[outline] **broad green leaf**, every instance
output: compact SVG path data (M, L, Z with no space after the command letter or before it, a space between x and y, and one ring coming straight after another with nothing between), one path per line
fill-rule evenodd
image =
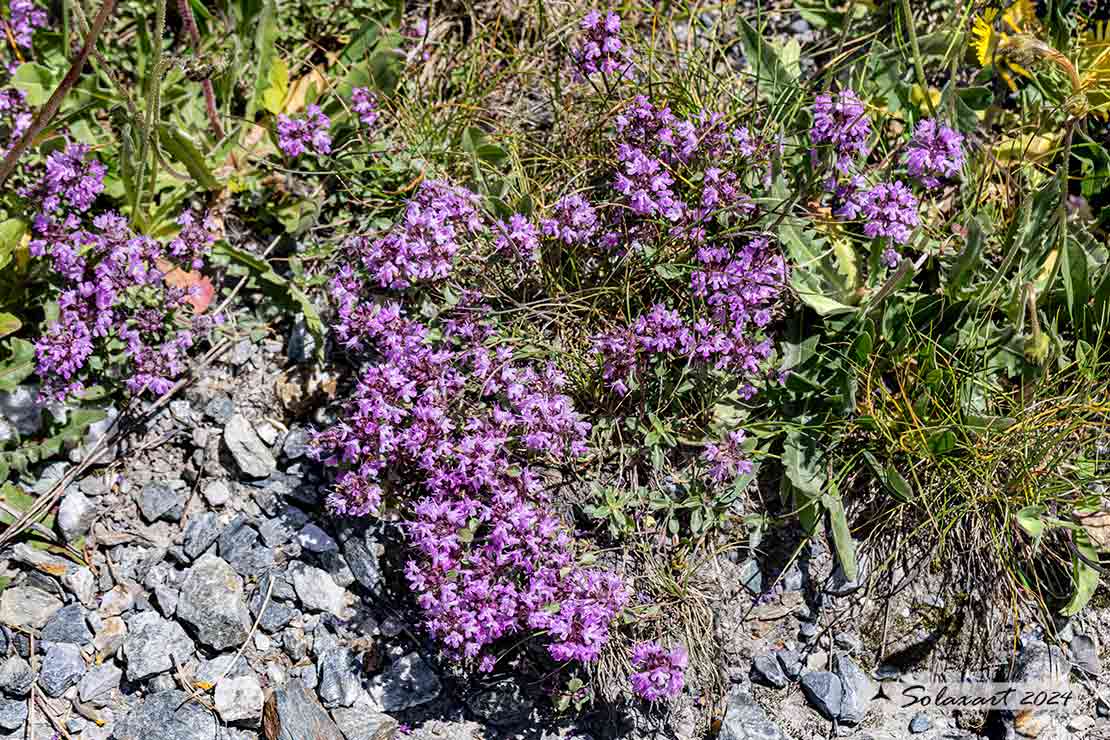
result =
M984 241L982 227L978 219L972 218L967 225L967 235L964 249L949 269L947 273L947 284L944 290L949 297L956 297L971 278L977 265L981 262L981 255Z
M23 220L16 218L10 218L0 223L0 269L6 266L12 259L13 254L21 245L28 226Z
M13 334L21 328L22 324L18 317L10 313L0 312L0 338Z
M169 124L163 124L158 127L159 141L168 154L176 161L185 166L191 176L204 190L215 191L220 189L219 185L208 166L203 155L184 132Z
M1040 539L1046 527L1042 517L1046 512L1046 507L1042 505L1032 505L1023 508L1016 513L1016 520L1018 525L1028 534L1038 540Z
M811 438L799 431L792 430L786 434L782 456L785 476L784 480L794 495L794 505L798 512L801 525L809 535L815 533L820 514L821 501L826 482L826 476L821 472L814 443Z
M257 60L254 78L253 92L247 101L245 119L249 122L253 122L258 105L262 100L264 92L271 85L271 68L277 53L276 45L278 34L278 14L275 0L263 0L261 9L258 15L254 46L254 55Z
M266 110L275 115L281 113L283 109L283 103L289 91L289 77L288 66L283 58L274 58L269 75L269 85L262 93L262 105Z
M846 578L851 581L858 577L858 567L855 544L848 525L842 500L839 494L830 493L823 496L824 507L829 511L831 531L839 562Z
M45 104L55 88L56 82L52 72L48 68L33 62L28 62L19 66L11 80L13 86L25 93L27 103L34 108Z
M7 345L7 358L0 360L0 391L12 391L25 379L33 373L35 365L33 345L29 342L15 337L9 337Z
M1071 598L1061 611L1062 616L1073 616L1083 609L1089 601L1097 588L1099 583L1099 572L1093 567L1078 556L1073 556L1073 593ZM1098 552L1085 531L1073 532L1076 550L1093 563L1098 563Z
M740 16L738 23L740 42L747 62L753 70L760 93L765 94L778 104L785 106L800 90L797 79L783 62L780 54L773 45L764 38L758 30Z
M873 472L880 480L889 493L897 500L903 503L909 503L913 498L913 492L909 483L892 464L882 465L869 450L865 450L863 454L866 461Z

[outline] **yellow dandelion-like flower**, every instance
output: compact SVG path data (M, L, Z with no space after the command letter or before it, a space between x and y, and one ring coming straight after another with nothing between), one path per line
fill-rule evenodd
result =
M1011 40L1011 35L1027 34L1038 25L1032 0L1018 0L1002 10L995 8L988 8L973 20L970 45L974 51L980 66L985 67L991 64L996 64L996 68L1002 78L1012 90L1016 91L1016 84L1011 73L1029 77L1029 72L1019 65L1008 60L997 63L996 57L999 49L1005 49Z
M1110 117L1110 26L1104 21L1097 21L1086 26L1079 39L1076 64L1082 82L1081 91L1086 97L1091 111L1105 119Z

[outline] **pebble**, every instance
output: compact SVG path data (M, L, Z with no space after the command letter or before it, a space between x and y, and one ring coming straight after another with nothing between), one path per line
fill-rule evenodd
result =
M179 690L172 689L160 691L147 697L120 722L113 735L116 740L198 740L215 740L217 736L217 721L210 711L197 702L191 701L189 695Z
M264 612L259 620L260 629L269 633L279 632L287 626L298 613L294 608L272 598L267 604ZM257 592L250 601L250 612L256 619L263 602L263 594Z
M763 708L747 692L737 689L729 695L725 714L722 720L718 740L787 740L786 736L770 719Z
M348 610L347 592L335 582L329 573L317 568L299 563L290 568L294 588L299 599L305 607L312 610L328 612L341 618L346 618Z
M827 719L832 720L836 719L840 716L843 698L843 688L841 680L836 674L826 671L812 671L801 676L801 685L806 697L811 705Z
M183 548L186 555L192 559L197 558L216 542L220 535L219 516L214 512L204 512L190 516L183 535Z
M342 733L313 695L304 686L299 680L294 679L272 693L264 705L262 726L266 740L304 740L308 738L315 740L344 740Z
M227 562L213 555L204 555L189 570L182 586L176 612L178 618L192 626L199 642L216 650L238 647L247 637L251 622L244 598L243 581Z
M186 494L182 491L177 491L165 482L150 482L143 486L140 492L138 502L139 508L144 520L151 524L161 519L175 522L180 521L184 508Z
M104 619L101 624L96 630L93 644L99 655L104 656L114 653L122 644L127 632L127 625L121 617L115 616Z
M54 614L43 628L39 636L44 642L64 643L82 646L91 643L93 639L93 635L88 626L86 620L85 611L80 604L73 604L62 607Z
M762 591L762 574L758 563L755 559L749 558L741 566L739 578L742 585L753 595L759 595Z
M309 432L302 427L295 426L289 430L285 437L282 447L282 452L285 458L291 461L299 459L303 457L307 454L310 437Z
M31 586L16 586L7 588L0 594L0 622L11 627L41 629L47 622L63 605L62 601L54 596L38 588Z
M360 676L361 668L356 657L348 648L334 646L321 652L318 649L318 680L317 691L325 707L331 708L352 706L359 697L362 691Z
M18 697L27 696L35 680L35 676L29 664L22 656L12 656L0 664L0 692L9 696Z
M251 674L236 678L225 678L216 685L214 698L216 708L222 719L228 723L242 722L255 723L261 717L264 700L262 689L257 677Z
M359 705L352 708L337 708L332 711L332 715L337 725L348 740L384 740L395 737L400 725L389 715L377 712L368 706Z
M222 480L215 480L206 484L203 489L202 494L207 502L214 507L222 506L230 500L231 496L231 492L230 487L226 481Z
M61 578L63 586L73 593L81 604L91 608L95 605L97 591L95 578L90 569L83 566L77 566L72 568Z
M1075 634L1070 644L1072 664L1081 671L1093 676L1101 675L1101 661L1099 655L1099 646L1097 640L1093 635L1085 634Z
M395 661L386 671L372 680L369 689L370 695L377 704L381 711L392 712L404 710L434 700L441 692L441 682L424 660L416 653L410 653Z
M300 531L297 536L298 542L304 550L319 554L337 552L339 548L334 539L318 526L316 524L309 522Z
M59 697L72 686L76 685L84 674L87 667L79 647L71 644L57 643L50 643L41 661L39 683L46 695L53 698Z
M0 697L0 728L8 730L19 730L24 728L28 715L27 702L22 700L13 700Z
M126 672L128 680L135 681L174 669L174 656L180 664L184 664L195 652L194 644L178 623L166 620L153 611L144 611L133 616L127 623L128 632L123 642L123 652L127 662Z
M352 536L344 543L343 550L349 567L356 580L364 587L374 592L378 591L383 579L380 563L380 557L385 550L380 544L371 540L364 541L357 537Z
M783 688L788 684L788 680L778 659L770 653L762 653L754 657L751 672L752 681L774 688Z
M105 663L91 669L83 676L78 685L78 695L81 702L91 704L95 706L104 706L109 702L112 691L119 687L123 674L122 670L112 663Z
M231 398L225 395L217 395L211 399L205 407L204 414L217 423L222 424L226 423L234 413L234 404Z
M920 734L928 731L932 725L930 718L925 712L919 712L914 715L909 724L909 731L913 734Z
M254 428L246 418L239 414L233 414L224 426L223 435L224 442L243 474L252 478L266 478L276 471L277 463L269 449L259 437Z
M839 719L841 723L849 725L857 725L863 720L868 704L875 694L875 687L867 676L852 659L846 656L838 656L834 662L834 669L842 684L842 701Z
M72 542L87 534L96 514L96 510L91 500L76 486L69 486L59 505L56 521L59 529L63 536L68 542Z
M33 385L18 385L11 391L0 391L0 419L24 437L35 434L42 427L42 413L46 405L38 400L38 388Z
M117 585L101 597L100 603L97 613L103 618L118 616L130 610L134 604L134 596L129 589L122 585Z
M786 677L791 680L797 680L801 673L803 668L802 657L797 651L783 648L775 651L776 657Z

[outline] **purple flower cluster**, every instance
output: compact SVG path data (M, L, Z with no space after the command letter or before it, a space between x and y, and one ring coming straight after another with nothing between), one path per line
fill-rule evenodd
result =
M811 142L815 145L830 145L833 151L836 169L847 173L857 158L868 154L868 142L871 132L871 126L864 104L853 90L846 89L838 95L826 93L817 96L813 111L814 120L810 133Z
M33 118L33 114L26 102L26 97L23 91L14 88L0 89L0 125L8 130L8 140L0 146L0 157L25 133Z
M318 105L311 104L306 107L304 118L293 118L285 114L280 114L278 118L277 131L279 148L289 157L296 158L308 151L322 156L331 152L330 119L322 111Z
M680 647L668 650L654 642L643 642L634 646L632 653L632 663L636 671L629 677L633 690L641 698L652 702L667 698L672 698L680 694L684 685L684 674L688 664L688 655L685 649Z
M603 14L596 10L592 10L582 20L580 26L582 32L579 46L573 53L573 60L576 68L583 77L599 72L608 76L619 72L624 74L629 67L628 49L624 47L620 37L621 21L617 13L609 12Z
M328 504L337 514L362 515L379 511L388 492L395 492L409 517L405 529L415 554L405 567L407 578L426 617L428 630L455 656L479 660L481 669L493 668L489 648L495 641L531 630L546 630L553 659L592 661L608 636L608 626L628 597L618 577L575 564L573 537L551 508L535 465L583 455L589 426L562 391L567 379L551 365L539 366L515 360L508 346L489 347L493 329L472 319L470 311L444 321L437 331L405 316L398 303L370 307L364 314L360 334L376 359L365 371L338 424L315 435L315 455L340 471Z
M37 373L43 381L43 396L61 398L83 391L90 360L99 347L110 358L109 345L122 343L127 364L121 370L125 385L135 394L147 390L164 393L184 368L185 359L197 333L209 327L210 318L182 313L192 291L166 283L164 269L176 260L195 268L203 265L202 258L214 241L210 221L185 213L181 218L182 232L167 244L133 232L124 218L114 213L101 213L86 223L85 214L103 188L104 166L87 156L87 147L70 143L64 150L48 155L39 185L24 194L36 201L40 210L34 219L30 251L33 256L48 259L59 288L57 299L58 316L36 343ZM185 330L178 326L183 318L190 326Z
M380 115L377 98L368 88L362 87L355 87L352 92L352 109L364 126L373 127L379 119Z
M45 11L39 8L30 0L11 0L9 6L9 19L0 19L0 27L6 37L14 41L17 46L28 51L32 48L32 38L35 29L45 27L47 23L47 15Z
M416 194L408 203L401 220L381 238L355 237L348 240L347 247L357 258L360 268L376 286L381 288L404 289L414 284L443 279L451 273L456 255L468 238L487 229L479 209L479 199L472 191L437 180L422 182ZM345 315L351 311L357 311L362 289L362 280L355 277L352 267L346 273L341 272L332 285L339 300L341 321L337 330L342 338L347 335Z
M736 430L728 433L720 442L707 444L701 458L710 466L708 473L709 478L718 483L723 483L742 475L747 475L752 472L753 466L744 447L746 436L742 430Z
M541 228L544 236L559 239L568 245L585 244L596 234L598 227L598 218L596 210L584 197L578 194L571 194L560 199L552 208L552 216L541 220Z
M872 188L866 195L862 205L862 214L867 220L864 226L864 233L870 237L888 237L895 243L903 244L908 241L913 229L919 224L918 209L918 201L909 188L899 181L892 183L881 183Z
M513 214L507 222L501 221L496 224L495 229L497 236L494 243L495 251L518 265L533 265L538 263L540 247L539 232L534 224L521 214Z
M932 119L925 119L918 123L909 144L906 159L907 170L911 176L918 178L927 188L936 188L940 183L942 178L950 178L957 174L964 162L963 137L960 133L947 126Z

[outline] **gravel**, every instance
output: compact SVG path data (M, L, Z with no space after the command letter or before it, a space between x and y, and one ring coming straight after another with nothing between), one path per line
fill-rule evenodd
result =
M255 724L261 718L264 698L261 686L256 676L252 674L237 678L225 678L216 685L214 694L215 706L222 719L228 723L244 722Z
M47 622L64 604L60 599L38 588L30 586L17 586L6 588L0 595L0 622L11 627L41 629Z
M189 695L181 691L172 689L161 691L145 698L117 727L114 734L115 740L197 740L217 740L217 722L212 713L197 702L191 701Z
M47 696L55 698L60 696L72 686L76 685L84 674L87 668L85 661L77 645L58 643L51 643L48 647L40 665L39 684Z
M234 414L228 419L223 431L223 440L243 475L252 478L265 478L277 471L277 463L274 457L248 420L240 414Z
M213 555L204 555L189 570L182 586L176 609L177 617L192 627L200 642L216 651L238 646L247 638L251 622L244 598L243 581L227 562Z

